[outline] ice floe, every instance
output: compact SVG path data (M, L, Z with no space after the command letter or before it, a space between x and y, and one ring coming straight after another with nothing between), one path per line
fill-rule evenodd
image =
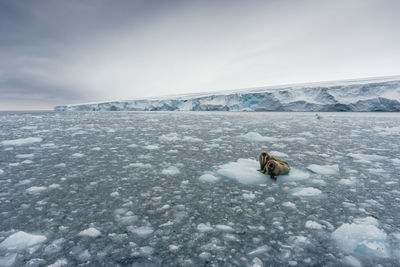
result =
M339 173L339 166L338 164L330 165L323 165L311 164L306 168L315 173L317 173L323 175L335 175Z
M162 170L161 173L165 175L176 175L180 173L180 172L178 168L174 166L171 166L167 168Z
M309 197L318 196L322 194L322 193L319 189L311 187L306 187L298 189L297 190L296 188L292 194L293 196L304 197Z
M95 228L94 227L90 227L90 228L84 230L78 233L80 234L77 235L81 236L96 237L97 237L101 235L101 232Z
M199 177L199 179L200 181L205 182L215 182L219 180L219 178L211 174L205 174Z
M43 139L39 137L27 137L29 138L25 138L10 140L5 140L0 142L1 145L6 146L17 146L28 145L30 144L42 142Z
M389 252L387 242L386 244L387 235L384 230L379 228L379 221L372 217L367 217L365 218L360 218L354 219L353 223L346 223L337 228L332 234L332 237L340 249L347 253L353 253L365 257L376 257L385 258L389 257Z
M47 190L47 187L41 186L33 186L25 190L29 193L32 194L37 194L45 190Z
M27 233L23 231L19 231L11 235L4 240L0 243L0 249L5 249L14 251L15 250L17 251L26 249L33 246L43 242L47 240L46 236Z

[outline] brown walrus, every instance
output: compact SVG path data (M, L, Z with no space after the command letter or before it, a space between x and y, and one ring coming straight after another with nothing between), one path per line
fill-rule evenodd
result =
M287 162L277 158L271 155L270 155L266 152L262 152L259 157L260 167L260 171L264 173L268 170L265 169L267 163L271 160L276 160L274 161L280 162L289 166L289 164Z
M280 175L284 175L289 173L290 171L290 166L286 163L287 162L283 163L279 161L271 160L270 159L265 167L265 172L263 173L267 172L270 176L271 178L275 180L277 179L276 176Z

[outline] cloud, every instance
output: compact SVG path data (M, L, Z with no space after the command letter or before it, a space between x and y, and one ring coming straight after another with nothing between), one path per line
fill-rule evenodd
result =
M48 1L0 1L0 10L0 109L18 102L18 107L27 103L49 107L56 104L104 100L141 98L148 96L252 87L288 83L376 76L396 75L400 66L400 37L397 33L400 24L400 20L395 11L400 7L399 1L301 1L189 1Z

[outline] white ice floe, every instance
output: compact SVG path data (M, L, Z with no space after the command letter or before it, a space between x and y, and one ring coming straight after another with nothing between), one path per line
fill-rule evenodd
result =
M32 194L37 194L47 189L47 187L41 186L35 186L31 187L25 190L29 193Z
M218 230L228 232L234 231L234 230L231 226L227 225L217 225L214 227Z
M68 261L65 259L58 259L57 261L52 264L51 264L46 267L61 267L66 266L68 265Z
M34 154L19 154L15 156L17 157L15 158L24 159L32 159L34 156Z
M282 206L295 209L296 207L296 205L294 203L290 202L284 202L283 201Z
M157 145L149 145L142 147L148 150L158 150L159 148L159 146Z
M315 229L319 230L323 228L324 227L320 224L314 221L309 220L309 222L308 220L305 224L305 227L309 229Z
M80 153L75 153L71 155L72 157L76 158L80 158L84 157L84 154Z
M30 234L23 231L20 231L13 234L8 237L3 241L0 244L0 249L5 249L15 251L23 250L43 242L47 239L45 235L40 235Z
M99 147L95 147L90 150L94 151L99 151L102 149Z
M380 161L387 160L387 157L378 155L363 154L359 153L349 153L347 155L357 160L365 161L369 162L374 161Z
M198 223L197 230L201 232L206 232L213 231L213 227L208 224L200 223L199 225Z
M318 189L311 187L306 187L304 188L297 189L291 194L294 196L305 197L309 197L318 196L322 194L322 192Z
M278 138L273 137L263 136L256 132L249 132L239 137L246 139L250 141L263 142L274 142L278 141Z
M339 166L338 164L330 165L323 165L311 164L306 168L315 173L317 173L323 175L335 175L339 173Z
M256 195L253 193L246 193L242 194L242 197L247 200L252 200L256 198Z
M140 168L147 169L152 168L152 165L148 163L144 164L146 163L137 162L135 163L131 163L126 167L132 168L130 167L135 168Z
M154 231L152 227L148 226L143 226L141 227L128 227L129 230L133 233L139 236L140 237L146 237L153 233Z
M248 255L252 256L255 255L264 254L268 252L270 249L271 251L271 247L267 245L263 245L259 247L249 252L248 251Z
M0 170L0 175L3 175L4 173L4 172L1 168Z
M42 142L43 139L39 137L27 137L29 138L25 138L10 140L5 140L1 142L0 143L1 145L6 146L13 146L13 145L17 146L28 145L30 144Z
M14 266L17 257L17 253L8 253L4 256L0 256L0 266L5 267L9 267Z
M251 159L240 159L236 162L231 162L223 165L219 165L215 175L231 180L239 182L245 184L262 184L275 182L270 179L269 175L263 174L256 170L260 169L258 161ZM285 182L289 182L301 180L309 178L309 173L293 167L288 175L284 175L278 176L278 183Z
M81 236L96 237L97 237L101 235L101 232L95 228L94 227L90 227L90 228L84 230L78 233L80 234L77 235Z
M181 140L177 133L171 133L167 134L164 134L159 137L159 140L163 142L172 142Z
M193 142L191 143L203 142L203 140L199 138L188 136L184 136L182 140L184 142Z
M205 174L199 177L199 179L200 181L205 182L215 182L219 180L219 178L211 174Z
M61 164L57 164L53 167L62 168L66 167L66 164L64 163L59 163Z
M353 223L345 223L338 228L332 233L332 237L340 249L347 253L353 253L363 257L374 257L385 258L389 257L388 243L386 243L387 235L384 230L380 229L378 220L372 217L368 217L364 218L359 218L354 220Z
M176 175L180 173L179 169L178 168L174 166L171 166L165 169L163 169L161 173L165 175Z
M139 146L136 144L131 144L126 147L131 148L135 148Z
M350 255L345 257L344 256L343 261L344 263L349 266L356 267L360 267L364 266L362 264L357 258Z

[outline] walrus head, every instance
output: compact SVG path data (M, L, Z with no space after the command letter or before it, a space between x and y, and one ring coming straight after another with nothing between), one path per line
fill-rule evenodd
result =
M268 159L265 161L269 162L268 161L270 157L270 155L266 152L262 152L261 155L262 157Z

